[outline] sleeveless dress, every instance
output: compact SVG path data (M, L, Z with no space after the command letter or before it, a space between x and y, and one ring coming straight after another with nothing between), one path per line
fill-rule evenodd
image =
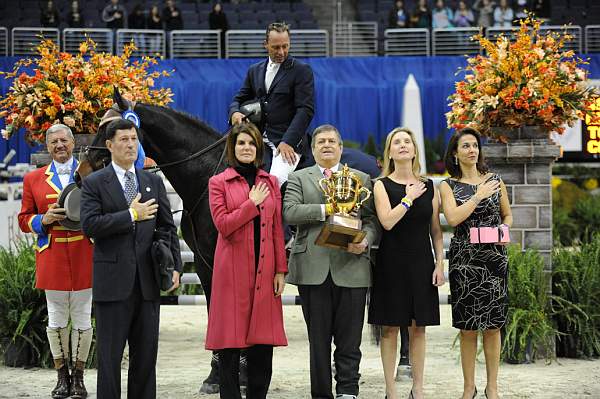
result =
M368 320L370 324L385 326L397 326L406 327L411 325L414 318L417 326L440 325L438 288L432 284L432 276L435 266L430 237L430 226L433 209L432 202L434 191L433 182L428 179L426 183L427 190L417 199L399 222L389 231L383 230L376 261L373 271L373 285L371 289ZM387 193L392 208L398 206L405 195L405 186L386 177L381 180Z
M501 328L505 324L508 310L507 282L508 274L508 260L505 246L493 244L471 244L469 233L470 227L493 227L501 224L500 205L501 191L480 202L472 214L455 228L449 251L449 280L450 284L453 327L465 330L481 330ZM475 194L477 186L447 178L445 181L453 191L457 206L464 204ZM494 174L487 180L500 180L498 174Z

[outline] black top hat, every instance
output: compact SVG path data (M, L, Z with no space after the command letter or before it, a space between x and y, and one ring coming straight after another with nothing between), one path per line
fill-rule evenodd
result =
M70 230L81 230L80 217L81 190L76 183L69 183L61 192L58 198L57 205L61 208L65 208L66 219L58 221L62 226Z

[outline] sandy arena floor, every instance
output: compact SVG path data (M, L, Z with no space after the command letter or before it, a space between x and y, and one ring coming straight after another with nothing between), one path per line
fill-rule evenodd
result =
M163 306L161 310L160 343L157 376L158 398L173 399L202 398L218 398L218 395L200 395L198 391L201 381L207 376L209 369L210 353L202 349L207 318L205 308L200 306ZM600 360L594 361L562 359L547 366L542 360L530 365L502 365L500 369L500 390L502 398L536 398L543 399L600 398ZM276 348L274 358L274 371L269 397L273 399L288 399L309 398L308 344L306 330L300 306L286 306L284 310L289 346L285 348ZM426 395L430 398L459 398L462 390L462 383L458 349L451 349L456 332L451 326L449 305L441 305L442 326L428 328L428 342L426 368ZM17 369L0 366L0 398L48 398L55 382L55 371L40 369ZM383 376L378 348L370 342L368 327L363 332L360 397L371 399L384 398ZM481 354L477 367L477 386L482 393L485 386L485 368ZM95 391L96 375L95 370L86 371L86 382L91 398L96 398ZM408 395L411 381L405 380L396 384L400 396ZM289 295L297 292L294 286L287 286L285 294ZM122 370L123 392L126 388L126 370Z

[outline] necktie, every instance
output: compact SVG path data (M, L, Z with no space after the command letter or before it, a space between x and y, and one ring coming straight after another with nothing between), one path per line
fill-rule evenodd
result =
M65 167L58 167L57 169L57 173L60 175L70 175L71 171L71 167L67 166L63 166Z
M325 177L329 178L331 177L333 173L331 169L325 168L327 169L324 169L323 173Z
M125 176L125 185L124 191L125 197L127 201L127 203L129 206L137 194L137 189L135 180L135 176L132 172L128 171L126 171Z
M275 76L276 72L275 68L277 64L269 62L267 66L267 69L265 77L265 87L267 92L269 91L270 87Z

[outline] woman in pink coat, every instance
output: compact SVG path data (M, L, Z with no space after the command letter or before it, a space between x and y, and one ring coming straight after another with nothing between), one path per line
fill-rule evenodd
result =
M247 348L248 374L247 399L266 398L271 378L273 347L287 345L283 322L281 295L285 285L284 278L287 268L282 225L281 198L277 179L259 168L262 162L263 144L262 138L256 127L248 122L233 126L227 139L226 148L229 168L209 180L209 202L214 223L219 233L217 243L212 282L212 293L206 339L206 349L219 351L220 398L241 399L238 376L239 358L240 349Z

